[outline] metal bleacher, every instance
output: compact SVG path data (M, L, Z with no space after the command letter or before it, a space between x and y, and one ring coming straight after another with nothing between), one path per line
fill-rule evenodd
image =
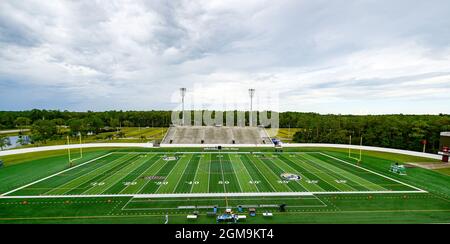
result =
M245 127L223 126L174 126L170 127L162 143L163 144L270 144L271 141L264 128L256 127Z

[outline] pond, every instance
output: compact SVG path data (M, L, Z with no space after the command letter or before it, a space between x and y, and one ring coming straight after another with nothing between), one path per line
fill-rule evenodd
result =
M10 139L9 140L11 145L9 146L4 147L3 149L10 149L15 148L23 145L19 143L19 136L10 136L6 138ZM27 144L31 141L30 140L29 136L25 136L27 135L23 136L22 136L26 145Z

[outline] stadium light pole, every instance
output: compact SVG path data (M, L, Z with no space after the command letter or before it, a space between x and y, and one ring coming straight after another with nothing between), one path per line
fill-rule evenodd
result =
M184 100L186 92L187 89L185 88L180 88L180 90L182 101L182 126L184 126L185 114L184 114L185 112L184 109L185 111L184 107L185 103L184 105Z
M250 104L250 108L249 121L250 119L249 123L249 126L252 127L253 125L253 98L255 93L255 89L251 88L250 90L249 88Z

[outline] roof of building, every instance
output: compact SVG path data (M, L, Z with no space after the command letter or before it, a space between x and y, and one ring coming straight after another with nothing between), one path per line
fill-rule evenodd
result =
M441 132L440 134L441 136L445 136L448 137L446 136L450 137L450 132Z

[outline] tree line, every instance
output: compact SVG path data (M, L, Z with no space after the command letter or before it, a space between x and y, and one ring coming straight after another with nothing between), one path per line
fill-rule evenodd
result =
M295 142L312 143L322 143L349 144L351 135L353 145L359 145L362 136L363 145L403 149L408 150L419 151L423 151L423 143L426 143L426 152L435 153L439 150L440 132L445 131L450 131L450 115L366 115L362 116L346 115L327 115L309 114L289 113L279 117L285 120L282 124L286 124L286 121L290 126L301 128L301 130L295 134L293 139Z
M331 143L348 144L350 135L353 139L352 144L358 144L362 135L364 145L395 148L418 151L422 150L422 143L425 139L427 143L427 152L438 152L440 131L450 131L450 115L443 114L437 115L404 115L400 114L392 115L323 115L315 113L287 112L280 112L279 117L279 128L301 128L293 137L294 142L315 143ZM85 134L90 133L97 134L102 132L115 130L119 127L170 127L172 111L131 111L79 112L52 110L41 110L35 109L27 111L0 111L0 129L25 128L31 128L32 141L43 141L60 138L64 135L75 135L79 133ZM237 113L237 111L224 112L226 118L226 113ZM194 120L193 111L190 111L192 120ZM246 121L248 121L249 114L245 113ZM69 128L63 131L59 128Z

